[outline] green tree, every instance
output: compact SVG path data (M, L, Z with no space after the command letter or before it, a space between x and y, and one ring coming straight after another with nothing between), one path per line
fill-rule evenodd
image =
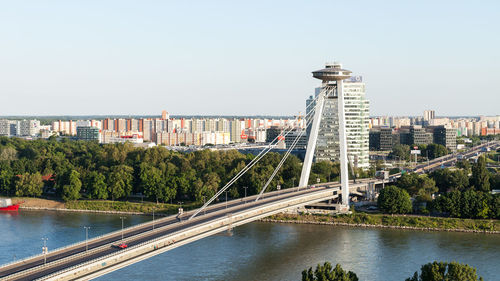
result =
M468 174L471 168L470 162L466 159L462 159L457 161L456 166L457 168L462 169Z
M68 179L68 183L63 186L62 194L62 198L65 202L66 201L76 200L80 198L80 192L82 184L80 179L80 175L76 170L72 170L69 172Z
M410 213L412 210L412 205L409 194L405 191L395 186L388 186L381 190L378 199L377 204L379 209L386 213L393 214L401 214Z
M426 201L428 202L432 200L432 194L436 193L439 189L437 188L434 180L430 178L425 174L420 176L419 175L417 186L417 199L420 201Z
M491 215L493 218L500 219L500 194L494 194L491 203Z
M140 168L140 181L145 195L156 200L158 202L159 199L163 199L163 194L165 181L163 181L162 176L161 170L155 167L150 166L146 163L141 163Z
M322 265L318 264L314 272L313 273L312 267L302 272L302 281L357 281L359 280L357 276L354 272L350 271L345 271L338 263L334 269L329 262L326 262Z
M396 159L397 158L401 160L409 160L410 158L410 146L406 145L398 144L394 146L392 151L389 155L392 159Z
M449 262L441 262L433 261L435 262L422 265L420 275L418 271L414 273L412 277L406 279L406 281L442 281L449 280L472 281L483 280L482 277L477 277L476 269L468 265L455 262L447 263Z
M10 146L3 147L5 148L0 149L0 161L12 161L17 159L17 150L14 148Z
M398 179L397 184L399 187L405 190L410 194L412 195L416 195L418 191L417 187L419 179L419 175L415 173L405 173Z
M88 192L90 198L93 199L107 199L108 197L108 190L106 182L106 178L103 174L96 171L92 171L87 178L86 183L86 189Z
M133 174L133 170L130 166L124 165L117 165L111 167L108 177L108 189L112 199L113 200L120 198L126 197L130 195L132 191Z
M43 190L43 182L41 174L39 173L32 174L28 173L23 174L19 175L15 183L15 192L16 196L31 196L36 197L41 195Z
M486 168L486 161L484 156L480 156L477 161L472 167L472 176L470 180L471 186L472 186L477 190L485 192L489 192L491 191L489 179L489 173L487 169Z
M9 196L11 193L12 185L12 181L14 177L12 170L9 165L4 165L6 166L1 165L4 166L0 168L0 194L3 194Z
M398 186L407 191L411 196L416 196L418 200L423 201L430 201L432 194L438 191L438 189L434 180L430 178L426 175L419 175L415 173L407 174L402 175L398 181Z
M433 144L435 143L427 145L426 150L426 152L429 157L429 159L433 159L438 158L444 156L448 154L448 149L444 146L440 144Z
M500 173L498 172L496 173L491 173L490 176L490 185L491 189L500 189Z

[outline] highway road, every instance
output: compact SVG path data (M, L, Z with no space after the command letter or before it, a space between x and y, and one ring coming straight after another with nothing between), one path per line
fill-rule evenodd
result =
M418 173L424 173L433 171L437 169L441 168L441 166L449 166L449 164L453 164L457 161L461 159L469 159L476 156L476 153L479 154L484 152L483 149L488 148L495 150L500 148L500 142L488 142L475 147L463 153L457 153L451 154L438 158L434 159L428 163L421 164L415 167L412 171Z

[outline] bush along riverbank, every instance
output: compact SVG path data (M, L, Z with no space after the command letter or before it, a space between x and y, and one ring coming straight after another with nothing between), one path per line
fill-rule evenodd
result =
M483 233L500 234L500 220L472 219L465 219L421 216L403 216L399 215L395 216L378 214L354 213L347 215L316 215L308 214L279 214L268 217L261 220L267 222L296 223L335 225L361 227L372 227L416 230L439 231L474 232Z

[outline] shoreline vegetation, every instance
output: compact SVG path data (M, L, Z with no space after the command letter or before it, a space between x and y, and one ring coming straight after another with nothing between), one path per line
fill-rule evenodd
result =
M380 214L354 213L347 215L336 215L304 214L278 214L262 219L263 222L284 223L311 224L341 226L372 228L380 228L401 229L427 231L469 232L474 233L500 234L500 221L489 219L469 219L455 218L435 217L410 215L406 216L402 215L393 215L395 216Z
M340 226L371 228L385 228L430 231L468 232L477 233L500 234L500 220L486 219L470 219L405 215L372 214L356 212L348 215L299 214L278 214L259 220L263 222L309 224ZM154 208L156 216L166 216L176 214L179 205L173 204L146 202L142 203L136 202L84 200L65 202L53 200L33 198L24 198L14 197L13 201L25 201L20 209L29 210L42 210L97 213L118 214L151 215ZM200 206L195 203L183 205L184 210L190 210Z

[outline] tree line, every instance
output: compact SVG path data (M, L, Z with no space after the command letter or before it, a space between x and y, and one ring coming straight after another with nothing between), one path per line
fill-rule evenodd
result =
M500 194L492 194L491 189L500 189L500 176L498 172L487 170L485 156L480 156L476 163L471 164L465 160L458 161L455 170L447 169L439 169L428 174L420 175L412 173L402 175L395 186L389 186L380 192L378 200L378 206L383 212L393 214L418 213L444 215L461 218L500 218ZM413 203L410 198L414 198Z
M159 146L147 149L135 147L131 144L99 144L95 142L64 140L58 141L54 139L29 141L16 138L0 137L0 194L7 196L31 196L35 197L48 195L68 201L80 198L122 200L134 195L141 194L153 201L162 202L170 202L174 200L183 200L200 202L211 197L256 156L249 154L243 154L235 150L223 151L202 150L188 153L171 151ZM227 193L229 198L243 197L246 186L248 195L258 194L283 156L270 152L232 186ZM267 189L275 190L279 184L283 189L298 185L302 164L297 157L290 155ZM339 180L339 164L326 161L313 164L309 183ZM374 175L374 170L366 171L353 169L359 178Z

